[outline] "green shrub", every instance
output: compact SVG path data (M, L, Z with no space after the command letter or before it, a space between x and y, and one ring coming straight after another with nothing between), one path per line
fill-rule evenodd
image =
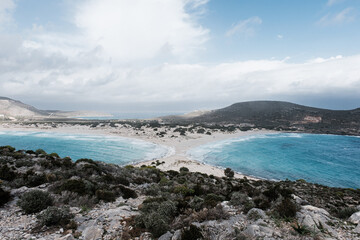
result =
M42 149L38 149L34 152L38 155L47 155L46 151L45 151Z
M114 193L106 190L97 190L95 194L98 199L101 200L105 201L106 202L111 202L115 201L116 197Z
M337 217L341 219L347 219L354 213L358 211L359 210L355 207L347 207L340 209L336 214Z
M85 184L84 181L75 179L70 179L63 183L60 188L60 191L66 191L75 192L79 194L80 195L84 195L87 193L87 189Z
M184 185L179 185L175 187L173 191L175 192L173 193L179 193L183 195L184 196L189 196L193 195L195 191L192 189L191 189Z
M49 193L43 191L37 190L33 190L23 194L20 199L17 203L20 208L27 214L35 213L39 212L44 209L45 209L53 204L53 200Z
M280 217L288 218L292 218L296 216L297 208L296 204L290 199L288 198L284 198L280 204L276 207L277 213L278 213Z
M201 234L201 229L197 227L194 225L190 225L190 227L186 229L183 230L181 236L181 240L193 240L202 239L203 237L202 232Z
M78 164L82 162L88 163L91 164L98 165L94 160L85 158L81 158L83 159L79 159L74 163Z
M235 206L241 205L247 202L248 200L248 196L246 194L239 192L233 192L231 196L230 203Z
M206 195L204 201L204 205L208 207L214 207L220 202L224 200L224 197L213 193L211 193Z
M234 171L232 169L228 168L227 167L224 171L225 176L230 178L234 177Z
M186 167L181 167L180 170L180 172L185 173L185 172L189 172L189 169Z
M153 235L155 238L159 237L165 233L169 230L170 230L170 227L168 223L169 221L168 217L164 216L157 212L152 212L144 218L144 224L145 228L149 230Z
M57 225L64 226L69 223L72 218L74 217L70 212L69 208L61 207L63 208L53 207L48 207L46 210L39 214L38 214L37 218L41 226L50 226Z
M0 168L0 179L10 181L14 180L16 176L15 172L10 169L7 165L2 165Z
M48 155L51 157L56 158L60 158L60 156L56 153L52 153Z
M117 188L121 191L122 195L122 196L124 199L133 198L137 198L137 195L135 191L131 189L121 185L119 185L115 187Z
M14 152L15 150L15 148L11 146L7 145L8 146L0 146L0 151L5 152Z
M10 193L6 191L1 188L0 189L0 207L1 207L9 201L10 201L11 197Z
M45 174L36 174L28 176L27 177L26 182L26 186L29 187L35 187L43 184L47 182L47 179Z

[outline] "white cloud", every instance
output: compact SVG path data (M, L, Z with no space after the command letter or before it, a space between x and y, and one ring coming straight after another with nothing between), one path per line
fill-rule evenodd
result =
M327 6L332 6L336 4L338 4L344 1L345 0L328 0L327 2Z
M337 25L351 22L355 20L356 16L355 10L353 8L349 7L335 14L333 14L329 13L322 17L318 22L318 24L324 26L333 25Z
M12 21L12 12L15 8L15 4L13 0L1 0L0 3L0 30L5 26L8 24Z
M279 34L277 36L278 39L283 39L283 35Z
M319 58L300 63L289 63L287 59L281 60L260 60L213 64L187 64L165 63L153 60L164 54L167 61L170 57L180 59L202 48L208 36L208 30L198 25L198 11L202 11L206 0L173 0L152 0L131 0L118 1L112 0L87 0L75 9L74 21L82 32L71 34L48 32L45 27L36 26L28 33L21 36L0 33L0 96L8 96L20 99L28 98L62 103L67 102L75 103L84 101L90 109L97 101L105 106L109 103L137 103L141 104L170 102L174 103L193 102L235 102L244 100L267 99L278 99L282 96L298 96L306 94L320 95L333 93L356 96L360 96L360 55L348 57ZM229 34L253 35L254 27L261 24L261 18L254 17L238 23ZM151 64L143 64L147 58Z
M262 19L256 16L252 17L251 17L245 20L240 21L236 24L231 27L226 33L226 36L230 37L234 35L242 35L248 37L250 37L254 35L255 33L255 27L261 24L262 24Z
M171 1L163 0L88 0L77 6L74 21L77 27L81 29L85 37L92 46L100 46L112 59L123 61L129 61L146 59L150 59L164 54L181 58L185 58L192 55L196 51L203 48L203 44L207 41L209 30L197 23L196 10L200 11L207 1L201 0L175 0ZM187 8L191 8L191 13L186 11Z

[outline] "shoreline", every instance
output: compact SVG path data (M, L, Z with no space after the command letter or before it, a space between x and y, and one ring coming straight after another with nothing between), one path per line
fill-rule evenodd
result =
M78 125L58 124L56 128L54 128L42 123L38 123L37 126L27 126L11 123L4 124L0 124L0 131L24 131L47 132L51 132L73 134L87 134L92 135L115 136L141 140L164 146L169 148L169 153L161 158L143 161L129 164L138 167L143 165L152 166L154 161L165 162L155 167L163 171L173 170L178 171L182 167L186 167L193 172L199 172L220 177L224 177L224 168L204 163L190 158L187 152L190 149L206 144L234 138L262 134L277 133L277 131L261 130L242 131L228 132L212 132L211 135L195 133L187 133L187 136L176 135L172 132L172 136L165 135L164 137L159 137L153 129L148 127L144 127L140 130L136 130L130 127L123 126L115 128L107 127L95 128L91 128L88 126ZM249 176L235 172L234 177L239 178L248 177L246 178L255 180L260 179L252 176ZM169 130L160 128L157 132Z

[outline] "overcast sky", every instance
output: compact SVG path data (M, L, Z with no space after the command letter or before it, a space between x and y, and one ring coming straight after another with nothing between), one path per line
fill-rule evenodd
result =
M273 0L94 0L0 0L0 95L17 99L43 109L79 110L84 109L112 112L167 111L186 111L217 108L241 101L260 100L285 100L308 105L335 109L360 107L360 0Z

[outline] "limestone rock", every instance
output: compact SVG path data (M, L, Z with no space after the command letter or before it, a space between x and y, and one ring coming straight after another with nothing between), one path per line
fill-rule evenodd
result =
M75 239L72 234L66 234L68 235L58 238L55 239L57 240L75 240Z
M82 232L83 239L86 240L101 240L104 231L103 229L96 226L91 226L87 228Z
M354 213L350 216L349 221L355 224L359 224L360 222L360 211L355 213Z
M173 235L173 233L172 235L169 231L167 232L158 238L158 240L171 240Z

